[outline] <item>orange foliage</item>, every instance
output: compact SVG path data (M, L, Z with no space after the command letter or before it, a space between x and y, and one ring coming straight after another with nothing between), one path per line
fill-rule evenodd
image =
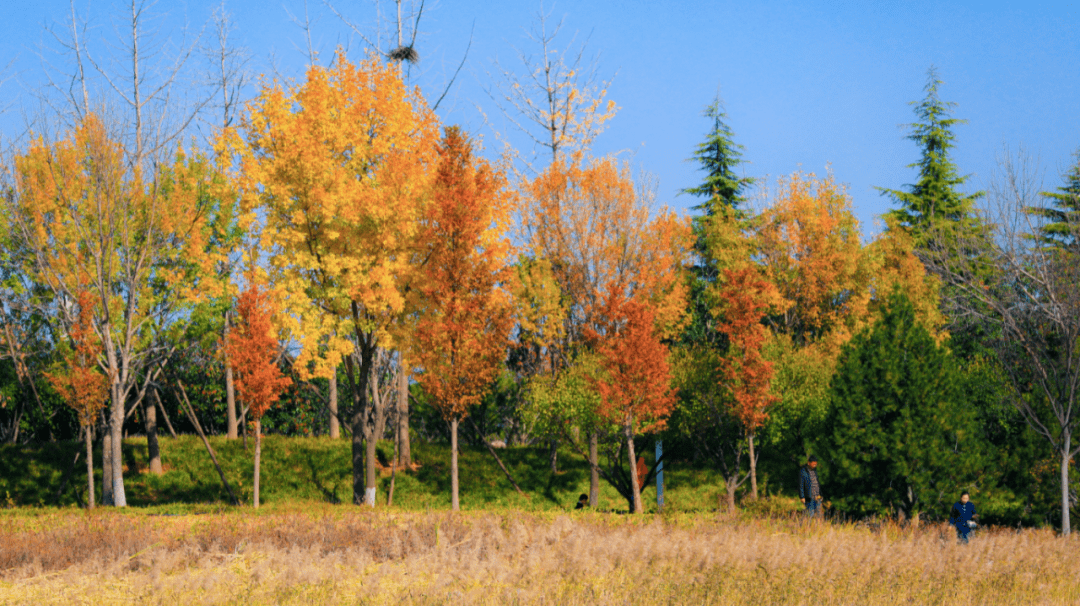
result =
M868 316L870 270L860 239L859 226L850 209L850 198L831 176L823 180L797 173L780 183L781 191L774 204L762 213L757 231L759 254L768 280L773 283L788 305L780 315L777 330L791 335L801 345L832 335L844 343Z
M635 435L639 424L645 432L661 430L676 402L675 391L671 384L667 347L661 341L655 323L655 315L650 306L636 300L623 298L620 288L610 288L604 300L597 329L587 328L587 337L596 352L600 355L604 376L594 382L602 400L598 413L622 427L627 435Z
M80 424L89 427L95 423L95 416L106 404L109 391L107 378L99 372L99 357L102 351L101 341L94 330L93 323L95 303L92 295L83 289L78 294L78 311L76 323L68 330L74 349L66 352L62 355L62 370L51 373L44 373L48 381L68 405L78 413Z
M406 310L406 295L418 265L419 230L430 190L438 139L437 120L416 90L407 89L396 66L382 64L374 55L354 67L340 51L332 68L310 67L305 84L284 92L280 87L266 87L252 104L243 126L245 138L227 130L219 141L219 150L234 163L247 223L265 216L264 236L276 287L284 294L294 337L301 347L296 366L301 375L331 376L343 357L359 347L348 340L351 334L364 343L362 357L372 356L377 347L395 348L398 322Z
M290 385L291 380L283 374L275 362L277 356L278 342L271 323L273 312L269 294L254 283L250 283L240 295L237 306L238 323L227 335L224 350L233 368L236 389L240 398L248 407L253 419L258 421L274 402L278 400L281 390Z
M773 373L773 364L762 357L762 348L769 332L762 321L775 295L775 287L769 282L761 278L754 267L745 267L737 270L723 269L723 280L718 293L720 302L719 315L724 320L717 328L728 336L729 350L721 362L721 371L734 397L734 413L749 433L755 432L768 417L767 408L780 399L769 392Z
M505 177L482 160L474 157L471 142L457 127L446 128L439 152L439 161L431 206L425 218L421 239L429 247L419 283L423 301L415 335L415 351L409 357L425 369L417 378L447 419L462 418L489 388L504 359L512 319L510 298L499 286L510 277L506 262L511 247L504 234L509 208Z
M647 302L653 310L663 335L672 336L684 320L686 288L680 274L688 258L690 241L689 223L664 207L650 219L649 192L636 191L628 166L619 167L612 158L596 159L586 163L579 152L567 159L558 156L545 172L523 185L522 225L524 236L536 257L549 260L562 294L570 300L567 337L572 341L580 340L586 328L606 321L597 314L606 298L615 294ZM613 293L607 289L616 284L622 292Z

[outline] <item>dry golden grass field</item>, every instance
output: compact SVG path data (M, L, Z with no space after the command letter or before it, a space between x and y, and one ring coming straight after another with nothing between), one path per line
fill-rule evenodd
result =
M365 512L350 506L291 506L254 513L240 509L178 516L153 516L139 511L9 510L0 514L0 603L7 604L400 604L934 604L953 606L981 604L1080 604L1080 540L1060 538L1046 530L989 530L962 546L939 524L917 528L803 522L797 518L719 518L711 514L636 517L593 513L536 514L517 511L450 513Z

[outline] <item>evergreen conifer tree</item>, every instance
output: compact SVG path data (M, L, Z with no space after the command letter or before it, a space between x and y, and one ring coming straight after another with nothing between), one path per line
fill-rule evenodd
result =
M1032 213L1044 217L1048 222L1040 228L1039 241L1050 248L1069 249L1080 253L1080 240L1077 236L1080 232L1080 152L1076 152L1077 161L1065 176L1065 185L1054 192L1043 192L1043 196L1049 199L1051 206L1028 209Z
M968 175L960 176L956 166L949 157L949 150L954 147L952 127L967 121L951 117L955 103L942 101L939 95L939 88L942 84L933 65L928 71L925 98L920 102L911 102L920 121L909 125L912 131L907 138L917 143L922 149L921 159L908 167L920 169L917 183L908 185L908 191L877 188L882 194L892 197L899 207L886 214L898 224L911 230L917 248L925 249L939 245L949 246L953 242L936 242L939 237L954 241L957 236L970 234L981 229L981 223L974 213L974 204L985 192L964 195L956 189L967 181Z
M823 426L832 428L830 435L816 444L816 451L823 460L822 473L825 497L832 497L842 511L860 515L891 514L899 510L911 518L925 511L944 512L954 495L974 482L980 457L977 436L978 427L967 381L958 360L945 345L940 345L916 319L914 307L905 295L898 291L891 294L881 316L874 325L856 335L842 350L831 386L831 411Z
M721 100L717 98L704 110L704 116L712 121L712 128L702 143L698 145L691 160L699 163L700 169L706 173L705 180L699 185L681 191L704 200L691 208L698 213L692 219L695 252L699 260L693 269L690 301L692 322L684 333L684 342L701 343L709 342L716 338L715 331L709 328L710 320L709 304L705 300L705 289L717 278L717 269L710 259L707 242L708 223L720 212L742 213L741 205L746 202L744 194L754 182L754 178L737 176L735 170L742 161L742 146L734 142L734 134L726 122L727 116L722 107Z

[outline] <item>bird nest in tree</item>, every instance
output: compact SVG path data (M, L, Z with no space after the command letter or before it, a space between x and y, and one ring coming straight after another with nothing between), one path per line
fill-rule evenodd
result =
M399 46L388 53L389 60L390 59L397 62L406 61L413 64L417 63L419 60L419 53L411 46Z

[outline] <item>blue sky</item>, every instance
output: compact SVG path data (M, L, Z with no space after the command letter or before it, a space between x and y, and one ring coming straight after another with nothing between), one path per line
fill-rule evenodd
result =
M1042 162L1048 188L1056 186L1080 143L1080 8L1074 3L919 2L775 2L765 3L644 0L548 2L542 7L551 22L564 21L557 47L588 38L587 53L599 53L599 75L614 78L609 95L622 109L593 147L594 154L616 153L659 179L659 201L684 210L695 201L676 192L701 181L694 164L684 161L708 131L700 112L719 92L738 142L745 147L746 175L773 179L800 170L823 174L829 164L838 181L848 184L857 216L869 234L875 217L888 210L890 201L879 196L873 186L897 188L915 179L909 165L919 157L903 126L914 119L908 102L921 98L928 66L936 65L943 81L942 98L957 103L956 116L969 122L957 127L953 158L964 174L971 173L970 190L982 188L990 178L1003 145L1024 146ZM422 59L415 79L429 96L437 96L463 54L472 31L472 44L464 70L438 112L445 123L460 123L495 149L494 130L503 131L517 148L529 149L487 97L495 57L506 67L518 68L516 48L533 53L526 31L536 23L540 2L429 2L416 41ZM31 93L43 79L38 45L55 48L43 26L66 18L67 1L15 2L0 7L0 66L14 60L0 93L4 134L17 132L37 103ZM250 49L253 70L270 74L271 56L283 75L299 79L305 62L303 33L288 14L303 18L304 2L226 0L225 6L237 23L236 41ZM159 2L148 10L157 16L158 46L178 45L185 23L192 33L202 27L219 1ZM80 1L75 7L91 20L91 46L105 57L124 5L108 0ZM316 47L328 58L336 44L349 41L349 30L318 0L307 3ZM375 25L375 3L369 0L334 3L338 9L367 31ZM359 58L362 45L354 35L349 46ZM382 0L384 16L393 3Z

